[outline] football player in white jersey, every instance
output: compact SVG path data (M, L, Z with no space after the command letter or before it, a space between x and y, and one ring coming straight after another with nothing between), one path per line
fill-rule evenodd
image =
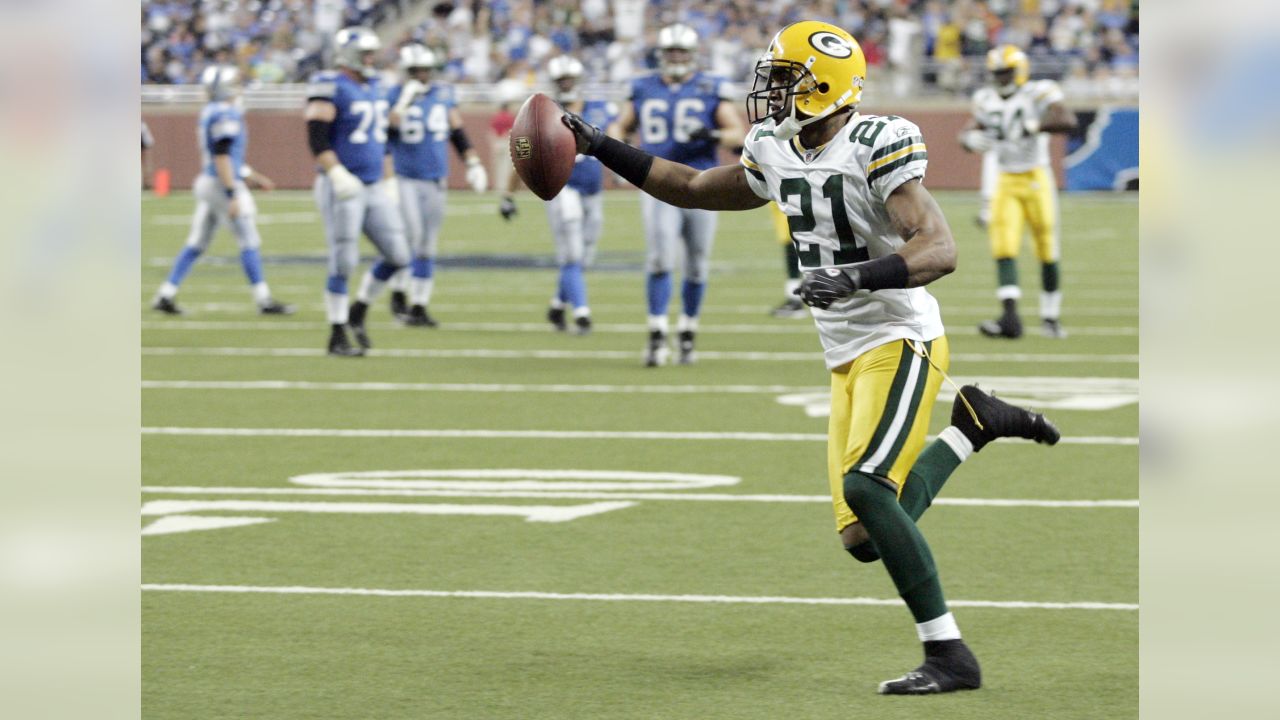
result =
M1060 284L1057 194L1049 158L1048 133L1069 133L1077 128L1076 116L1064 105L1063 93L1055 82L1048 80L1029 81L1029 63L1025 53L1013 45L1002 45L988 52L987 63L992 85L978 89L973 96L973 117L959 138L963 147L971 152L988 154L994 150L998 170L987 227L998 276L997 297L1004 306L1000 318L979 324L982 334L989 337L1019 338L1023 331L1016 304L1021 295L1016 264L1025 226L1029 226L1041 267L1040 315L1044 334L1055 339L1067 336L1060 319L1062 299Z
M949 612L930 550L915 523L956 467L971 454L998 437L1016 436L1054 444L1060 434L1043 416L1009 405L971 386L962 387L952 408L951 422L926 449L925 442L932 406L950 358L937 303L923 286L954 271L957 251L944 215L922 183L927 163L926 146L916 125L900 117L857 114L867 68L861 48L845 30L826 23L804 20L780 30L759 62L747 106L751 125L740 164L700 170L662 159L614 139L570 113L563 119L578 137L578 147L649 194L679 207L745 211L774 201L785 214L804 274L798 293L812 311L831 374L828 471L838 534L849 553L865 563L881 559L915 620L926 659L918 669L879 685L881 694L928 694L980 687L980 669Z

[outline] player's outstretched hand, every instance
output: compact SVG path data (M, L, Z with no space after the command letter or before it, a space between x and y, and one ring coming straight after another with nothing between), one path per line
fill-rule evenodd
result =
M513 198L508 196L502 198L499 207L499 212L504 220L509 221L518 214L518 210Z
M488 181L487 172L479 159L475 157L470 157L466 163L466 179L472 190L476 192L483 192L487 189Z
M820 309L827 309L833 302L848 297L856 290L853 280L841 269L829 268L813 272L806 272L799 286L794 293L807 305Z
M689 133L689 140L693 142L706 141L718 141L720 136L719 132L703 125L699 125Z
M603 143L606 136L603 131L588 123L581 117L571 112L566 111L561 120L575 135L577 146L577 152L581 154L592 155L598 150Z

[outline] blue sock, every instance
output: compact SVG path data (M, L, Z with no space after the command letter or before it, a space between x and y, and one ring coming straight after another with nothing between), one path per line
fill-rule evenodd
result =
M563 302L567 302L575 308L586 306L586 288L581 265L575 263L562 266L560 274L560 296Z
M686 279L683 284L682 290L683 314L694 319L698 316L705 289L705 283L699 283Z
M201 254L201 250L187 245L178 256L168 278L168 282L175 286L179 286Z
M413 278L428 279L433 277L434 262L432 258L422 257L415 257L411 264L412 274Z
M347 295L347 278L343 276L332 275L327 278L326 288L328 292L337 295Z
M668 273L650 273L647 280L647 292L649 316L665 316L669 304L672 286L670 277Z
M400 267L385 260L380 260L371 268L371 273L375 279L381 282L385 282L389 280Z
M257 249L247 249L241 251L240 258L245 273L250 283L255 285L263 281L263 274L260 254Z

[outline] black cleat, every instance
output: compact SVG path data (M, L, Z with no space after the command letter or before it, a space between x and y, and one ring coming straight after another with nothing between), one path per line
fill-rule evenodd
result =
M407 326L416 327L424 327L433 328L438 326L437 322L427 311L426 307L422 305L413 305L404 321Z
M806 306L797 298L791 298L784 301L778 306L771 310L770 315L777 318L784 318L791 319L808 317L810 314Z
M977 660L961 639L925 642L925 660L922 665L900 678L879 683L878 693L884 695L926 695L976 689L981 688L981 671Z
M644 365L647 367L656 367L664 365L668 362L670 351L667 345L667 337L665 333L659 330L654 330L650 332L644 359Z
M368 308L367 302L357 301L350 305L348 324L356 341L365 350L371 349L372 345L367 333L365 326L365 320Z
M275 315L286 316L294 314L296 309L294 305L279 302L271 298L266 304L259 306L259 313L263 315Z
M178 306L173 298L157 297L151 305L152 309L168 315L179 316L184 315L184 311Z
M965 385L960 391L982 423L980 428L959 394L953 402L951 421L971 442L975 452L980 450L988 443L1000 437L1018 437L1049 445L1055 445L1061 437L1058 428L1043 415L1008 403L971 385Z
M407 296L405 291L397 290L390 293L390 311L394 318L403 322L407 322L410 311L407 300Z
M350 343L344 330L342 325L333 325L328 346L328 354L332 356L347 357L359 357L365 354L362 348L354 346Z
M695 333L692 331L681 331L678 335L678 345L679 353L678 362L682 365L688 365L692 364L696 361L695 344Z
M1042 321L1042 331L1045 337L1056 339L1065 339L1067 336L1067 331L1063 328L1059 319L1049 318L1044 318Z
M1016 315L1006 315L996 320L985 321L979 324L978 328L981 334L986 337L1016 339L1022 337L1023 329L1020 318Z
M567 328L565 311L563 307L559 308L553 307L549 307L547 313L547 320L552 324L554 329L559 332L564 332Z
M579 316L574 319L575 327L574 335L583 336L590 334L592 330L592 322L590 316Z

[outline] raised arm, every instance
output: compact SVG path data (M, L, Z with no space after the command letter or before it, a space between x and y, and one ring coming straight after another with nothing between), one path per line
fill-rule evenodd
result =
M603 164L653 197L678 207L714 210L747 210L763 206L768 201L756 195L747 182L744 169L741 165L722 166L700 171L688 166L659 158L606 135L603 131L588 124L577 115L566 113L564 123L576 134L579 153L596 156Z
M1048 106L1039 128L1040 132L1055 133L1070 133L1075 131L1079 125L1075 114L1061 102L1054 102Z

